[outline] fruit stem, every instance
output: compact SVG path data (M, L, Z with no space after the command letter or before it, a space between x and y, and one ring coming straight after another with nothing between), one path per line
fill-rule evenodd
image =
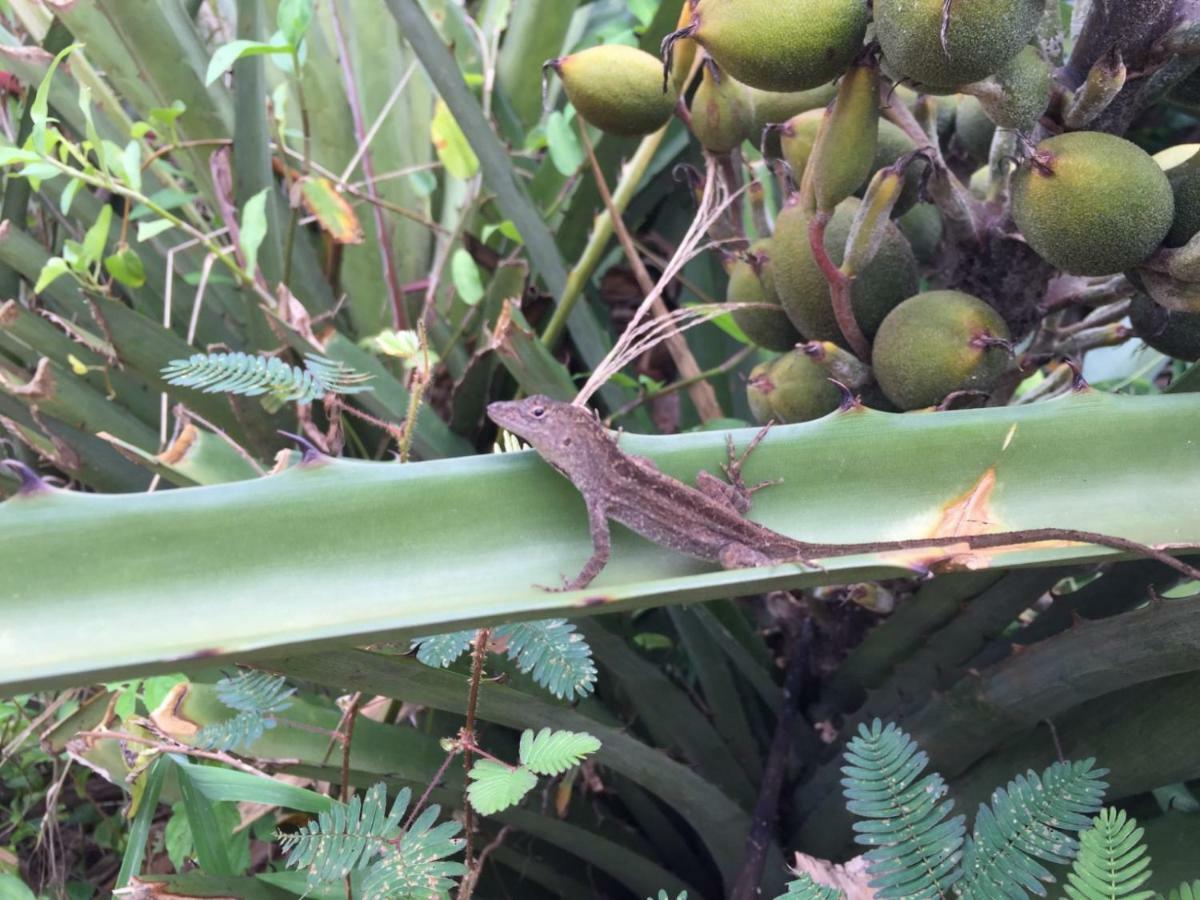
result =
M811 254L825 277L830 289L831 302L835 318L842 334L853 352L864 362L869 363L871 358L871 348L858 324L853 311L851 299L851 290L853 279L847 276L833 263L826 250L824 241L827 227L830 220L830 213L818 211L809 222L809 238Z

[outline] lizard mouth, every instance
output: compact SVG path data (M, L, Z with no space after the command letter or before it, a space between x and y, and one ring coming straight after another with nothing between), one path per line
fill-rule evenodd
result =
M517 403L510 401L499 401L488 404L486 409L488 417L497 425L509 430L518 423L519 417L516 409Z

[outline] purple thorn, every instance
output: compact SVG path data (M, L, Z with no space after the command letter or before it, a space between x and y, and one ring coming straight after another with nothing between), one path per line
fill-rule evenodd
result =
M278 430L278 433L296 442L303 449L302 464L309 464L322 458L326 455L308 439L303 436L282 430Z
M22 461L13 459L0 460L0 465L12 470L19 478L21 482L19 490L19 495L27 495L40 492L49 489L49 485L31 468Z

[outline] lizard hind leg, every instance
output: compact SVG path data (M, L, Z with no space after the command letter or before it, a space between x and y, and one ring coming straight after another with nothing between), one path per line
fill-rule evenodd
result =
M745 482L741 471L750 456L766 436L772 426L768 424L759 431L740 455L737 454L731 433L726 436L728 462L721 466L729 481L729 486L739 499L734 503L739 512L744 513L749 510L753 494L762 489L781 483L783 479L776 479L765 481L749 486Z
M721 566L726 569L753 568L772 564L773 560L765 554L746 544L731 542L721 547L718 553L718 560Z

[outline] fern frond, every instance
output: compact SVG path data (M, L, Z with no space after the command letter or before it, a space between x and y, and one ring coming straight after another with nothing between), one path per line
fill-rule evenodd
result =
M646 898L646 900L670 900L670 896L665 889L660 889L656 898ZM687 900L688 896L687 891L682 891L675 900Z
M571 623L562 618L503 625L494 631L496 639L506 638L508 642L508 655L523 673L531 673L534 681L560 699L574 700L578 696L584 696L594 689L597 671L592 660L591 648Z
M908 735L891 723L885 728L877 718L869 728L860 724L859 733L846 748L843 786L849 811L870 821L854 823L855 842L876 848L865 854L877 899L902 898L911 899L941 896L962 875L958 866L966 828L962 815L946 820L954 801L938 802L949 792L942 777L934 772L917 781L929 760Z
M474 764L468 773L468 777L471 781L467 789L467 796L473 808L482 815L490 815L516 805L537 785L537 777L525 766L511 767L495 760L483 759Z
M556 775L580 764L583 758L596 752L601 746L600 741L590 734L566 731L553 731L547 727L535 734L532 730L525 730L520 737L520 759L522 764L538 775Z
M1156 894L1152 891L1136 890L1151 877L1150 858L1142 841L1144 830L1122 810L1108 808L1092 819L1092 827L1080 833L1078 853L1069 873L1065 891L1070 900L1147 900Z
M261 738L265 731L275 727L277 721L253 711L243 711L231 719L206 725L197 731L192 740L192 745L199 749L228 751L240 749L248 749Z
M1171 889L1165 900L1200 900L1200 879L1190 883L1186 882L1182 883L1178 888ZM1162 894L1156 894L1156 900L1162 900Z
M288 686L285 678L256 670L240 670L237 674L220 679L215 686L216 694L223 704L233 709L264 714L282 712L292 705L290 698L297 690Z
M363 882L363 893L365 900L429 900L446 896L455 885L453 879L466 873L464 864L446 859L462 850L463 840L455 837L462 827L457 822L449 821L434 825L440 813L440 806L431 805L414 822L395 847L387 852L381 860L372 867Z
M1031 771L994 792L991 807L981 805L975 821L972 837L966 843L963 861L964 878L956 888L962 896L990 896L1000 890L1045 894L1042 883L1052 883L1055 877L1036 860L1060 864L1069 864L1077 851L1077 841L1066 832L1083 830L1091 825L1090 816L1100 808L1106 784L1100 779L1108 770L1093 768L1094 759L1079 762L1055 763L1040 776Z
M225 706L238 711L238 715L225 721L212 723L201 728L193 738L193 746L204 749L230 750L249 747L261 737L265 730L275 728L276 722L274 715L292 706L290 699L296 689L288 686L285 678L254 670L244 671L217 681L215 688L218 697Z
M799 878L789 883L785 893L776 898L776 900L838 900L844 896L843 892L836 888L823 885L817 882L807 873L802 873Z
M371 787L361 799L357 795L347 804L334 801L328 810L319 814L315 821L310 821L296 832L279 835L281 846L287 853L286 866L308 868L308 888L315 889L324 883L344 878L349 872L366 868L376 856L388 851L399 832L399 822L411 798L411 790L405 787L397 796L390 813L386 813L386 788L382 782Z
M268 395L281 402L311 403L329 393L352 394L371 389L366 383L371 376L356 372L343 364L313 355L305 356L305 368L290 365L275 357L236 353L195 354L187 359L173 360L161 370L166 381L174 385L193 388L206 393L220 392L248 396Z
M468 650L477 632L475 629L412 639L411 648L416 649L418 661L430 667L444 668L450 665Z

